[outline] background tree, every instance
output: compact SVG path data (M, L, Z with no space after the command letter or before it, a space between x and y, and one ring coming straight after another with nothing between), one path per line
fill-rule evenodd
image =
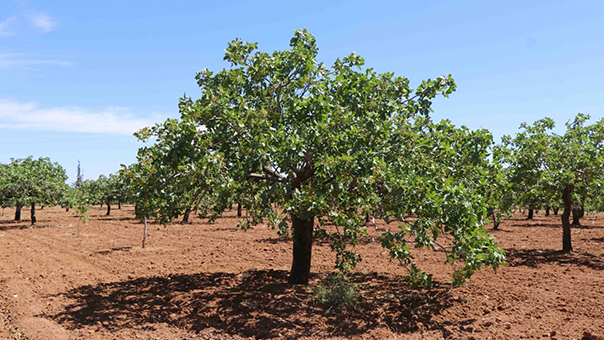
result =
M202 217L217 218L229 203L231 185L223 170L223 161L219 154L204 154L207 142L197 134L197 125L191 120L178 121L170 119L149 129L140 130L136 135L141 141L146 142L153 136L155 144L139 149L136 164L129 167L123 166L121 173L134 193L137 204L137 218L152 217L164 225L183 214L183 222L187 222L191 213L195 211Z
M551 132L555 126L554 121L548 118L537 121L532 125L521 124L522 131L512 138L506 135L503 139L503 145L505 149L503 161L508 164L515 178L524 178L523 185L517 185L517 193L523 202L531 202L535 205L561 198L564 211L561 216L561 220L563 228L563 251L568 252L572 251L570 216L574 206L581 206L582 200L591 192L601 190L599 184L604 173L604 148L602 144L604 139L604 118L591 125L585 125L590 116L578 114L575 119L566 123L566 134L560 135Z
M408 243L420 247L439 247L436 240L439 235L449 235L452 245L444 248L451 263L461 259L466 265L456 272L456 282L461 282L484 264L496 266L505 259L484 229L487 211L483 182L468 187L463 172L476 170L472 179L482 178L483 155L491 143L468 132L459 133L459 145L446 139L459 132L448 124L436 125L429 119L431 101L437 94L448 95L456 89L453 80L447 77L424 81L415 91L410 88L408 79L363 68L364 60L355 54L337 61L330 70L316 61L317 49L314 37L305 31L297 31L290 42L291 49L272 53L255 52L256 45L236 40L229 44L225 58L233 66L216 74L205 69L197 75L202 97L194 102L190 97L181 98L180 109L183 124L196 123L187 129L200 142L193 160L209 163L216 159L225 178L232 180L232 192L249 212L251 218L243 222L244 227L265 221L283 234L292 233L293 255L290 282L306 284L309 278L313 239L317 237L329 240L336 253L336 268L349 271L361 258L351 249L366 231L365 217L368 213L398 223L399 229L396 233L384 232L381 243L402 263L414 267ZM186 168L171 167L175 173L157 176L159 183L152 185L156 192L162 192L177 178L186 177ZM145 179L153 179L161 168L153 165L155 157L142 157L132 173L147 174ZM458 162L450 156L460 157L474 170L446 168L446 162ZM179 143L160 154L170 155L187 146L190 139L178 137ZM150 195L145 198L155 212L159 207ZM441 131L442 140L435 140L433 132ZM161 136L160 128L156 128L155 135ZM472 148L461 148L467 142ZM156 149L161 149L162 137ZM164 126L177 123L168 121Z
M29 205L32 225L36 223L36 205L54 206L60 204L68 192L68 187L66 183L67 177L64 169L57 162L53 163L47 158L34 159L30 157L23 159L12 160L10 164L2 167L3 172L2 191L5 200L10 200L16 208L16 214L15 219L20 221L20 211L22 206Z

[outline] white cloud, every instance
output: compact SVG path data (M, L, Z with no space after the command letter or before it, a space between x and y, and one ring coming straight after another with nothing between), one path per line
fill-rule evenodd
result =
M64 132L103 133L129 135L144 127L151 126L156 122L158 117L141 119L133 116L127 109L112 107L100 111L96 111L75 107L40 108L37 104L31 102L25 103L7 100L0 100L0 129L10 129L37 130Z
M58 26L58 22L47 14L39 12L30 14L30 19L33 25L37 28L41 30L45 33L55 30Z
M0 53L0 69L5 68L30 68L37 65L65 66L69 66L71 64L66 61L55 60L49 59L37 59L27 58L24 54L10 53Z
M16 17L12 17L5 19L6 20L0 22L0 36L7 36L14 35L14 32L9 30L10 26L16 21Z

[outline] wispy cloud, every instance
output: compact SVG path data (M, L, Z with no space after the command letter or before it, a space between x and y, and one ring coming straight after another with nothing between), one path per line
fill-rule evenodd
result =
M52 31L58 28L58 22L48 14L40 12L30 13L30 19L33 26L41 30L45 33Z
M14 32L10 30L10 26L16 21L16 17L10 17L0 22L0 36L10 36L15 34Z
M7 129L38 130L64 132L97 133L103 133L129 135L144 127L153 125L158 117L148 118L138 118L131 114L127 109L114 107L110 107L104 110L95 111L76 107L66 107L40 108L36 103L30 102L25 103L7 100L0 100L0 129Z
M57 60L41 58L31 58L23 54L13 53L0 53L0 69L7 68L31 68L35 66L41 65L60 66L65 67L70 66L70 62L66 61Z

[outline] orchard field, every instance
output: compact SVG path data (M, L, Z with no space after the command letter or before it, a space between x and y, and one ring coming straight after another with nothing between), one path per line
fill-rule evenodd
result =
M393 261L387 262L384 248L371 239L378 234L372 227L356 248L364 259L348 277L359 286L359 299L355 305L329 307L318 304L312 296L320 276L333 269L333 255L327 243L315 241L311 278L309 286L287 284L291 263L292 241L278 237L274 231L261 224L246 232L238 229L235 211L227 211L213 223L195 218L188 224L149 225L146 249L141 247L143 225L133 217L133 207L128 205L108 216L97 206L89 209L90 223L83 223L71 213L57 207L38 210L38 223L32 227L27 220L16 222L12 220L14 209L8 208L0 218L0 338L11 339L252 339L256 338L317 339L604 339L604 214L587 214L579 227L573 228L574 252L560 253L562 230L558 216L537 213L531 222L519 213L501 223L497 231L487 228L507 254L507 265L499 267L496 274L490 267L478 272L461 288L451 288L451 270L442 253L420 250L414 253L417 261L427 272L435 274L433 288L412 288L402 279L406 272Z

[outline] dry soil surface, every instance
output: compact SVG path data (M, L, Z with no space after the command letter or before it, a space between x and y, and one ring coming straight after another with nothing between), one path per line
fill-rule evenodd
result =
M490 269L477 272L463 288L450 288L451 267L443 263L443 254L426 250L416 251L417 262L434 275L435 285L430 289L412 289L403 279L405 270L387 259L387 253L371 239L378 234L374 230L357 249L364 258L350 278L361 288L358 303L352 307L330 307L318 305L313 298L313 289L321 275L333 268L334 257L327 244L315 244L313 251L313 276L310 288L286 284L291 258L291 241L260 225L246 232L238 230L233 211L214 223L194 219L192 224L171 224L166 227L150 224L146 248L141 247L143 225L132 218L133 208L128 206L105 217L103 208L91 208L91 222L83 224L70 213L58 208L38 210L38 224L32 227L26 219L21 222L12 221L14 210L6 209L0 219L0 339L252 339L256 338L313 339L604 339L604 215L589 215L572 232L574 253L561 253L561 229L559 216L546 217L539 213L533 221L525 221L520 214L503 223L497 231L489 230L508 255L508 263L494 272Z

